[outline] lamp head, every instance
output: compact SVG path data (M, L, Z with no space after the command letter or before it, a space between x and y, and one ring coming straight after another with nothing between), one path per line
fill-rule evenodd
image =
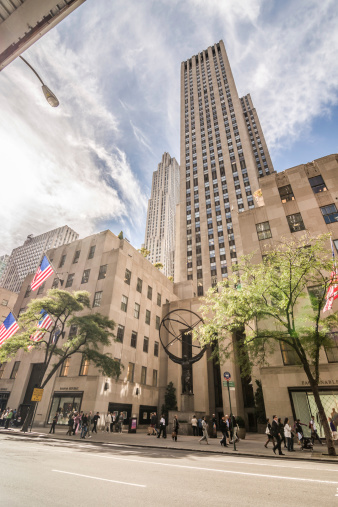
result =
M42 90L48 103L53 107L55 107L59 106L59 102L57 98L53 92L45 85L42 85Z

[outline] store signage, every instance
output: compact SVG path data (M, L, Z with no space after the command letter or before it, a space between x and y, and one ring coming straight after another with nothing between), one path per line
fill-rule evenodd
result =
M79 387L60 387L60 391L74 391L79 390Z
M329 380L319 380L319 385L337 385L338 383L338 379L336 380L332 380L333 379ZM308 386L309 384L310 386L309 381L301 381L301 385Z

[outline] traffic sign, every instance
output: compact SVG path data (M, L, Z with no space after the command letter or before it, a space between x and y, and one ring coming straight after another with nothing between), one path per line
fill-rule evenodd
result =
M223 387L228 387L226 386L234 388L235 386L235 385L234 381L223 381Z
M231 378L231 376L230 372L224 372L223 377L224 375L224 377L228 382Z
M32 401L36 402L40 402L41 401L44 389L38 388L34 388L31 400Z

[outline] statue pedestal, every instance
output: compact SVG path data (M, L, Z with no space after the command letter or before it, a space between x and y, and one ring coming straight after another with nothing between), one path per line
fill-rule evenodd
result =
M181 412L194 412L194 395L192 394L181 394Z

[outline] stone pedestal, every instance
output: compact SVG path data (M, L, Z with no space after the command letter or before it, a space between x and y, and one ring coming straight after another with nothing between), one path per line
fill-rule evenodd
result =
M192 394L181 394L181 412L194 412L194 395Z

